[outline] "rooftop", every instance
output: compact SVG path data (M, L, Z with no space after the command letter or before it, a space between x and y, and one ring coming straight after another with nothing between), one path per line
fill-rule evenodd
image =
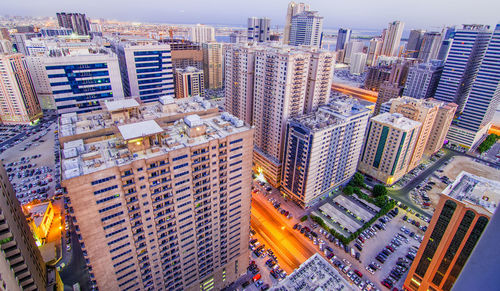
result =
M454 199L468 204L482 207L492 215L495 211L500 201L500 182L477 176L467 172L462 171L453 183L448 186L442 193Z
M129 108L137 107L140 105L139 104L136 100L132 98L127 98L129 99L122 99L110 101L105 101L105 105L108 111L114 111L121 110Z
M48 207L50 202L45 202L43 203L38 204L34 205L31 205L28 209L28 211L31 215L37 227L40 225L43 220L44 215Z
M270 289L274 291L307 290L324 291L338 291L343 290L341 291L355 290L339 273L330 263L323 258L320 254L316 253L303 263L293 273L288 276L276 286Z
M383 113L371 118L371 120L382 124L386 124L394 127L398 129L407 131L417 127L421 125L421 123L417 121L414 121L410 119L405 117L401 114L397 113Z
M168 119L155 119L153 115L146 115L149 119L144 119L143 115L133 117L135 121L125 120L119 124L102 118L108 117L105 112L90 114L80 114L61 117L61 127L65 128L66 135L63 135L60 139L63 146L61 163L64 180L116 166L124 165L136 160L149 158L165 154L173 150L205 143L211 140L226 137L233 134L243 132L250 129L242 121L227 113L220 114L216 109L201 111L197 114L187 114L204 108L197 103L196 110L189 111L184 109L172 112L167 115ZM84 134L69 134L77 131L79 124L86 121L93 122L94 127L99 125L100 130L90 131ZM177 108L183 108L187 98L176 99L174 103L163 105ZM101 119L92 119L101 115Z

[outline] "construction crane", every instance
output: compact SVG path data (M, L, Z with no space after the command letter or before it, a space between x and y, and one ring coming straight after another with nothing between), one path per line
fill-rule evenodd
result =
M406 57L410 54L416 53L417 51L417 53L420 51L416 50L409 50L411 51L406 51L400 55L403 57Z

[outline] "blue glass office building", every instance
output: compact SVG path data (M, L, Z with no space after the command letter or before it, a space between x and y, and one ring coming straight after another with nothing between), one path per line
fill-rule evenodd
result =
M138 44L130 42L123 44L115 45L114 48L118 56L121 74L125 96L139 97L143 102L151 102L158 101L159 97L167 95L174 95L174 79L172 65L170 46L166 44L156 44L152 43L144 44Z

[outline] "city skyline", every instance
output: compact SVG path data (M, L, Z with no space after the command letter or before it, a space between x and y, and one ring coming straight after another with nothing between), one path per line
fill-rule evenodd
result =
M3 7L3 15L30 16L48 16L55 17L56 12L62 11L86 13L91 19L102 18L133 22L156 23L195 24L197 23L246 26L247 17L267 17L272 19L273 29L277 25L282 29L285 23L286 13L282 10L290 1L277 1L262 3L240 3L235 6L233 1L221 0L218 5L195 0L187 4L183 2L175 3L166 3L150 1L152 5L146 5L142 2L130 3L126 5L117 1L106 1L105 5L96 1L93 6L88 1L83 4L71 3L55 0L48 2L32 2L28 0L9 2L7 7ZM500 21L495 12L500 8L500 4L489 1L481 0L471 3L463 3L451 6L446 3L426 1L406 12L398 6L396 1L388 0L383 3L369 1L351 2L340 10L330 9L344 3L336 3L314 0L304 2L310 5L314 11L319 11L324 18L324 24L325 28L349 27L355 29L383 29L390 20L396 19L405 22L405 31L418 28L430 30L438 30L445 26L467 23L478 23L487 24L492 26ZM218 9L218 7L228 7L229 5L235 9ZM477 7L489 7L480 11ZM434 9L428 9L430 4ZM447 11L445 16L441 11ZM425 14L425 18L420 17Z

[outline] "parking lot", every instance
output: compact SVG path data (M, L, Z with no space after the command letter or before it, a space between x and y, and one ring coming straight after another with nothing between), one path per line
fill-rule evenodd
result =
M61 193L60 185L59 181L60 175L56 166L56 154L58 155L58 146L55 142L56 137L54 132L57 128L56 124L52 121L48 121L30 129L30 133L26 135L26 138L16 141L12 141L7 149L0 154L4 166L9 174L9 178L16 192L16 194L21 204L26 204L36 200L42 201L51 198L55 195Z

